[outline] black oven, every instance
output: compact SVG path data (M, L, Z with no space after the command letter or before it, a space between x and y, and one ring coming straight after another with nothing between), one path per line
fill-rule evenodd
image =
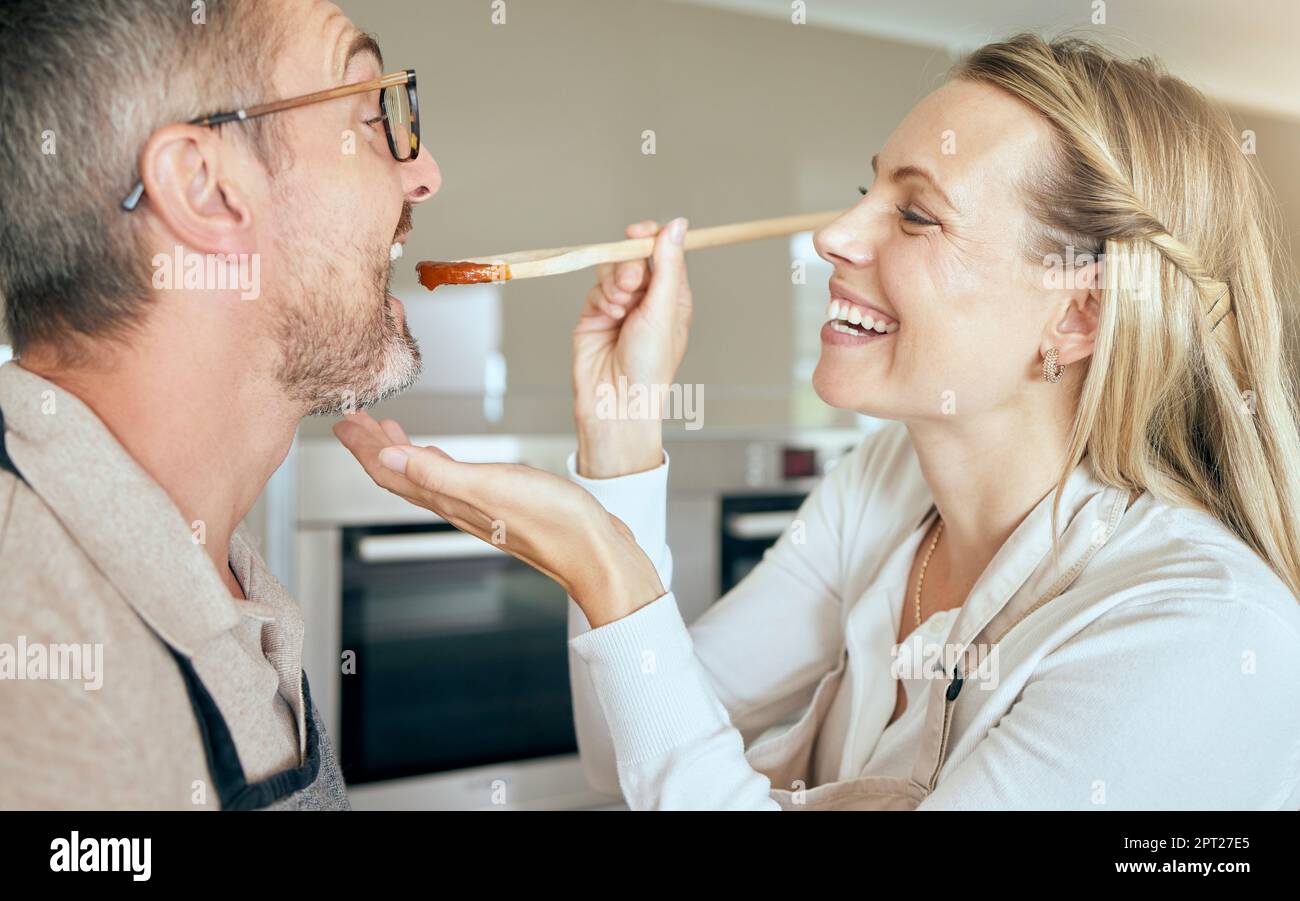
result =
M567 597L559 586L497 548L440 523L354 527L342 529L341 692L340 760L347 782L353 784L576 752L568 674Z
M761 559L764 553L780 536L795 518L799 507L807 496L807 489L759 494L754 493L723 495L720 500L720 533L719 598L731 590Z

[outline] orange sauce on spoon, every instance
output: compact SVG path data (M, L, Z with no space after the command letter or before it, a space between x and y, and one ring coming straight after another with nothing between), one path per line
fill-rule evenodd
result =
M417 264L417 272L420 283L430 291L443 284L476 284L511 280L510 265L503 263L490 264L462 262L422 261Z

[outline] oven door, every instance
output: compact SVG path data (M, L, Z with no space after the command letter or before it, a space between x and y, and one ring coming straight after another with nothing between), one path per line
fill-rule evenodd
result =
M772 546L795 519L799 508L808 495L805 491L771 494L724 495L720 500L720 537L719 597L724 596L744 578L761 560L767 549Z
M566 618L568 601L564 589L497 548L442 524L418 524L343 528L341 639L342 657L340 758L349 785L574 753L576 749L568 675Z

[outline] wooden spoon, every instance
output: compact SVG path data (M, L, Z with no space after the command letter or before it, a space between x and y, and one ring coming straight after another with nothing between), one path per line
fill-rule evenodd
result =
M453 262L422 261L416 265L420 283L431 291L440 285L498 282L566 273L605 263L623 262L651 257L655 238L647 237L616 242L517 252ZM683 247L689 251L793 234L817 229L842 216L843 210L773 218L687 231Z

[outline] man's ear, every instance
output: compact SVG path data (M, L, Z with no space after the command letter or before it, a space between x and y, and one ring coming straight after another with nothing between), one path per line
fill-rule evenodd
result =
M211 128L185 124L175 124L161 128L152 135L141 154L140 171L150 211L160 219L181 244L200 253L246 253L255 251L252 210L248 195L238 186L227 168L231 151Z

